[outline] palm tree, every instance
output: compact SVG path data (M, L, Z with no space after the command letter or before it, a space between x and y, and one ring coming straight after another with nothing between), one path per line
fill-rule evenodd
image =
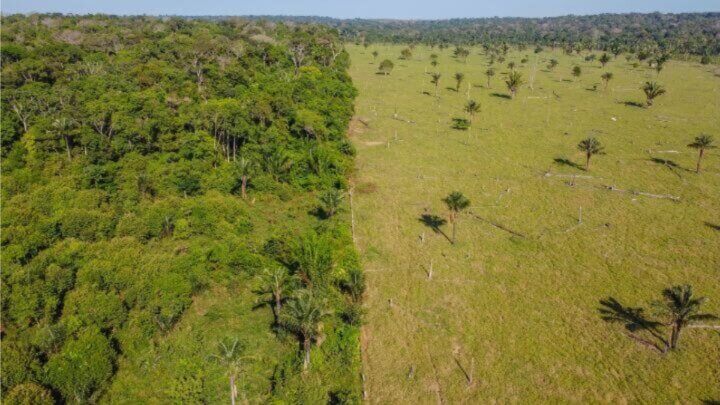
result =
M518 89L523 83L522 74L516 71L513 71L508 74L507 80L505 82L511 94L511 98L514 98Z
M279 325L282 306L284 302L288 300L288 293L297 283L296 278L290 275L284 268L277 267L271 270L266 268L259 276L257 287L253 292L259 295L257 306L263 306L268 305L272 308L274 319L274 324Z
M490 82L491 78L495 75L495 70L492 68L490 68L485 71L485 75L487 76L487 80L488 88L491 88L491 84Z
M310 354L312 342L320 336L320 327L323 319L331 314L326 308L326 302L317 297L309 290L299 290L290 302L285 306L286 311L283 315L283 325L289 330L297 335L300 340L304 354L303 365L303 370L306 371L310 363Z
M238 339L226 339L218 344L218 354L210 356L227 369L229 377L231 402L231 405L235 405L237 396L237 387L235 382L237 374L239 371L242 357L240 355L243 349L243 348Z
M665 300L655 302L653 305L656 309L659 315L666 317L668 321L666 325L671 326L671 330L669 340L669 349L676 349L681 332L685 327L698 321L720 319L713 314L703 313L699 313L700 307L703 303L707 301L706 297L693 298L693 291L691 285L681 285L665 289L662 294Z
M470 115L471 119L471 123L472 123L472 119L474 116L474 114L480 111L481 107L480 103L479 103L474 100L469 100L466 104L464 108L464 111L468 113Z
M696 137L692 143L688 144L688 147L696 149L699 151L698 161L696 167L696 173L700 173L701 167L701 161L703 157L705 149L713 149L717 147L713 143L713 137L709 135L701 134L700 136Z
M547 67L548 67L549 70L553 70L559 63L556 59L551 59Z
M372 53L374 59L376 59L379 54L380 53L376 50L375 49Z
M459 92L459 88L465 77L466 76L462 73L459 72L454 75L454 78L456 82L456 92Z
M589 170L590 160L593 155L600 154L604 154L604 148L599 141L595 138L587 138L581 141L577 146L580 151L585 153L586 157L586 162L585 171Z
M601 77L604 83L604 88L606 89L608 85L610 80L612 80L613 76L613 73L609 72L606 72L602 74Z
M342 202L344 198L344 194L339 190L335 188L331 188L324 193L320 196L320 200L323 209L327 217L328 218L332 217L336 212Z
M657 97L667 92L662 86L655 82L646 82L642 88L646 96L647 101L646 102L648 107L651 107L653 104L653 100Z
M247 197L247 186L248 182L256 167L255 162L245 156L241 156L235 163L239 175L241 180L241 197L245 200Z
M454 191L447 196L443 199L449 211L449 221L452 225L452 236L451 243L455 245L456 239L456 222L458 216L461 211L465 209L470 205L470 201L459 191Z
M603 53L599 59L599 61L601 64L603 68L604 68L606 64L610 61L610 58L608 54L607 53Z
M441 77L441 74L439 73L434 73L430 76L432 77L431 82L431 83L435 85L435 92L436 98L438 95L438 91L439 81Z

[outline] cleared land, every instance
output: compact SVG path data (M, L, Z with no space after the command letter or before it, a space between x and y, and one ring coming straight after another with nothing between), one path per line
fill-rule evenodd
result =
M368 278L367 321L363 335L366 398L372 403L493 402L694 402L720 400L720 332L693 328L683 335L679 351L663 355L628 337L622 324L604 323L599 314L600 300L613 297L625 306L649 308L648 302L660 298L661 289L677 284L692 284L699 295L711 297L704 309L720 314L720 160L716 151L705 155L703 174L694 174L697 153L685 146L701 132L720 137L720 80L713 72L716 67L670 60L660 75L643 64L635 68L621 56L602 70L599 62L584 62L584 56L565 56L558 52L511 52L504 63L495 62L496 73L487 89L487 58L475 47L466 63L455 60L450 49L415 48L411 60L398 60L402 46L349 47L353 63L350 72L359 91L351 136L359 152L353 201L357 242ZM473 204L459 220L457 246L421 222L422 215L447 215L441 199L453 190L463 191ZM576 144L590 135L604 143L608 154L593 158L589 173L575 166L585 164ZM471 98L483 104L469 132L451 129L452 117L463 117L469 82ZM514 100L505 99L504 73L512 60L527 81ZM646 80L656 80L668 89L650 109L633 106L645 100L640 87ZM434 98L429 54L439 54L439 99ZM390 76L376 75L378 64L387 57L396 64ZM463 72L466 77L458 92L454 92L454 73ZM605 91L600 76L605 70L615 74ZM550 57L560 62L552 72L545 69ZM578 79L570 74L575 63L584 71ZM680 197L676 200L631 192ZM446 224L439 229L449 235Z

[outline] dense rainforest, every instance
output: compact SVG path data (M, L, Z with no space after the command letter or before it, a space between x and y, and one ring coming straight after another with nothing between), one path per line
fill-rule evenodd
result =
M512 45L538 45L637 53L642 52L673 54L677 56L698 55L720 55L720 13L645 14L633 13L629 14L606 14L583 16L569 16L538 18L474 18L435 20L392 20L354 19L348 20L314 17L261 17L281 21L310 22L324 24L338 29L342 38L347 41L362 43L420 43L432 45L452 44L457 45L498 45L505 43Z
M139 403L207 403L240 400L259 402L354 403L360 396L359 330L363 281L352 239L345 199L354 151L345 136L356 92L346 71L349 63L336 31L325 26L226 19L219 21L145 17L15 15L2 17L2 402L7 404L84 402Z

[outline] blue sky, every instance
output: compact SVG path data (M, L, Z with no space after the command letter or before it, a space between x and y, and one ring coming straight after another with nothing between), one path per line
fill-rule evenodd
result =
M534 17L563 15L632 12L679 12L720 11L720 0L604 0L600 1L566 0L515 0L493 1L470 0L328 0L158 0L2 0L2 13L53 12L75 13L144 14L203 15L314 15L344 18L378 18L433 19L460 17L481 17L504 16Z

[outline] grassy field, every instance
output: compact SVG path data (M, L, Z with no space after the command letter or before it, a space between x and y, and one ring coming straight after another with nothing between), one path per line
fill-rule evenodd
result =
M398 60L402 46L370 46L350 46L352 78L359 91L351 136L358 150L353 202L356 238L368 278L367 321L362 337L366 396L371 403L488 403L492 402L695 403L720 399L720 332L706 329L687 329L677 351L662 355L628 336L622 324L605 323L599 315L600 300L613 297L625 306L643 307L651 314L650 302L661 297L661 289L677 284L692 284L697 294L711 298L704 310L720 314L720 156L716 150L706 155L702 174L694 174L697 152L686 147L700 132L720 138L720 80L712 71L718 67L671 61L659 75L642 64L635 68L621 56L602 70L599 62L584 62L584 56L511 51L487 89L487 58L475 47L465 64L452 58L452 49L415 48L411 60ZM447 215L441 199L454 190L462 191L473 203L458 222L458 243L454 246L419 220L423 214ZM575 148L579 141L592 135L605 145L607 154L593 158L589 173L581 169L585 157ZM508 61L515 61L526 82L514 100L505 98L504 74ZM451 118L463 116L468 93L483 106L469 131L452 130ZM647 80L656 80L668 89L650 109L632 105L646 100L640 86ZM440 86L437 100L430 79L430 53L439 53ZM376 75L378 63L387 57L396 64L390 76ZM462 71L467 78L457 93L452 75ZM615 76L604 90L600 75L607 70ZM630 192L678 196L678 201ZM550 57L560 63L552 72L545 69ZM578 79L570 74L575 63L584 71ZM448 224L440 229L449 235Z

